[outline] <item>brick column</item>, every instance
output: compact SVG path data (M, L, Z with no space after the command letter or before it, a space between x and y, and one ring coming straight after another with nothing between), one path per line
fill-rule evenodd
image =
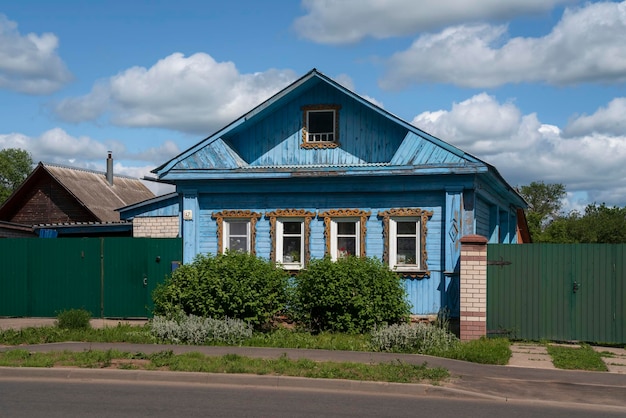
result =
M487 334L486 326L487 302L487 238L480 235L469 235L461 238L460 276L460 340L467 340L479 339Z

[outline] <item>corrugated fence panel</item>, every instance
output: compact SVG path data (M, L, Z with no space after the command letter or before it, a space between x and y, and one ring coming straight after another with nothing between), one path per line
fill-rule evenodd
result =
M93 316L99 316L100 296L100 246L98 240L90 239L33 239L29 244L29 283L30 305L29 316L41 317L55 316L61 311L68 309L84 309L90 311Z
M488 249L487 310L487 327L490 333L504 333L514 338L537 340L543 339L569 341L573 340L612 343L624 343L626 339L624 297L626 277L626 267L623 260L626 255L626 245L578 244L542 244L520 245L489 244Z
M0 316L28 316L28 264L21 261L23 256L28 250L28 242L32 240L31 238L17 238L13 239L0 239L0 262L1 266L0 281Z
M127 238L73 238L43 239L0 239L0 255L3 267L0 279L0 316L18 316L55 317L60 311L68 309L86 309L95 317L141 317L150 316L152 311L152 290L172 272L172 263L182 261L182 240L178 238L171 239Z
M135 238L131 239L123 238L107 238L104 242L104 308L103 317L142 317L151 316L153 307L152 298L152 293L158 284L162 283L172 270L172 263L182 261L182 242L179 238L167 239Z

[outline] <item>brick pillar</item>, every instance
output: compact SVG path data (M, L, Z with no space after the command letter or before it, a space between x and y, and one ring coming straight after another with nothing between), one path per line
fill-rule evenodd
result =
M461 238L460 276L460 340L476 340L487 334L486 326L487 302L487 238L480 235L469 235Z

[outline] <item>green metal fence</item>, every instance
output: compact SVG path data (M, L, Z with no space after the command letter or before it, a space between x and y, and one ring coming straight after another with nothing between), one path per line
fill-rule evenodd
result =
M149 238L83 238L39 239L0 239L0 260L2 267L0 275L0 316L55 317L61 310L79 308L89 310L94 317L116 317L123 318L151 316L152 306L151 293L170 274L174 265L178 265L182 259L182 240L178 238L153 239Z
M487 287L487 332L509 334L512 338L539 340L581 341L626 344L626 262L626 245L582 244L539 244L517 245L489 244L488 248Z

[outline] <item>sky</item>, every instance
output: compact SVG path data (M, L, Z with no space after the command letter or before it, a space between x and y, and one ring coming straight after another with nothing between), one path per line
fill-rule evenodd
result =
M104 171L107 151L113 151L115 173L138 177L150 175L150 171L225 126L314 68L397 116L496 167L514 188L536 181L564 184L568 193L563 210L580 210L592 203L626 207L626 1L528 0L233 0L226 2L206 0L122 0L96 1L0 0L0 148L21 148L30 152L35 163L40 161Z

